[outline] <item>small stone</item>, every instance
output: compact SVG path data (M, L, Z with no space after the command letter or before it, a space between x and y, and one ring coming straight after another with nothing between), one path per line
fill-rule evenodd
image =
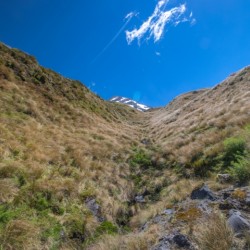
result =
M60 232L60 237L63 241L64 240L66 239L66 235L64 231L62 229Z
M145 200L143 196L141 195L139 195L135 197L135 202L140 203L145 203Z
M250 192L249 187L246 191L245 205L246 204L248 206L250 206Z
M167 209L163 211L163 214L170 215L174 214L174 210L172 209Z
M250 206L250 197L247 197L245 201L246 205Z
M145 145L149 145L151 143L149 139L144 138L144 139L141 140L141 143Z
M104 219L101 215L101 208L99 204L98 204L94 198L88 198L86 201L86 205L88 208L96 218L97 218L99 222L103 222L104 220Z

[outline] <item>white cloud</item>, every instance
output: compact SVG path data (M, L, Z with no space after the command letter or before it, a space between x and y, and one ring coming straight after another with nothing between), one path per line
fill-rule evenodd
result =
M188 18L184 15L187 10L185 4L180 5L179 7L175 7L169 10L165 10L167 4L168 4L169 0L159 0L152 15L137 29L130 31L126 30L126 36L128 44L131 44L136 38L140 44L140 40L144 37L148 40L153 37L155 42L159 41L162 37L164 33L167 24L176 26L180 23L190 21L194 23L194 19L192 18L193 14L191 12ZM129 18L134 12L130 12L127 16Z
M139 14L140 13L135 12L132 12L128 13L125 17L125 21L127 19L131 19Z

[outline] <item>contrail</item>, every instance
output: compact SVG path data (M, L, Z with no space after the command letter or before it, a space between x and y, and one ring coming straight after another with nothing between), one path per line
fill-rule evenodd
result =
M129 13L125 18L125 21L127 18L127 21L125 23L116 34L104 48L92 61L90 64L91 65L100 57L105 53L105 52L113 43L119 36L123 31L126 27L133 17L137 15L137 13L133 12Z

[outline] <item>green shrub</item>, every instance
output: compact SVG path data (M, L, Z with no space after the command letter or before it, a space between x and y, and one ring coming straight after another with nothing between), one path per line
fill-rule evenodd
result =
M224 149L225 151L223 155L223 159L224 165L225 167L229 167L233 162L237 162L237 161L240 156L244 156L246 152L246 142L243 138L239 137L233 137L231 138L227 138L224 142Z
M229 169L229 173L232 175L233 179L239 183L241 185L246 184L250 179L250 156L246 157L241 156L239 157L238 157L237 161L232 163L232 167Z
M145 168L149 168L152 164L150 156L143 150L141 149L137 149L135 152L135 153L132 157L130 161L130 165L133 167L139 166L145 169Z

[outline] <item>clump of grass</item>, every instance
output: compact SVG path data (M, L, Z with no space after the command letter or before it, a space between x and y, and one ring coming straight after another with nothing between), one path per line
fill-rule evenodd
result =
M194 238L200 250L230 250L233 245L233 235L232 231L227 224L226 220L225 219L221 214L216 214L217 213L210 215L210 216L207 220L199 222L199 224L195 229L194 234Z
M11 202L17 194L18 193L18 189L12 179L0 179L0 204L2 203Z
M147 233L140 233L136 234L132 233L125 235L104 235L97 243L92 246L91 246L87 249L93 250L97 249L104 250L115 250L119 249L134 250L147 250L149 249L157 243L159 231L158 227L153 227L149 229Z
M232 198L240 200L244 200L247 196L247 195L246 191L240 189L236 189L232 194Z
M1 236L1 241L0 246L4 249L19 249L23 250L28 249L41 249L41 247L39 244L39 228L32 224L32 223L25 220L11 220L6 226Z
M245 248L248 249L250 248L250 233L248 232L247 232L244 234L245 238Z

